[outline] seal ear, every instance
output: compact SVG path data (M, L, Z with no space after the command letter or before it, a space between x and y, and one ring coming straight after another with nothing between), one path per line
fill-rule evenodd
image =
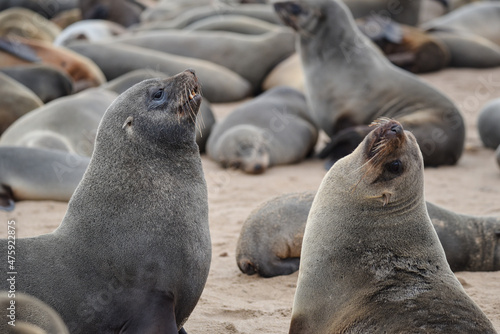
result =
M126 129L124 128L131 126L133 122L133 117L131 116L129 116L126 120L122 127L122 129Z

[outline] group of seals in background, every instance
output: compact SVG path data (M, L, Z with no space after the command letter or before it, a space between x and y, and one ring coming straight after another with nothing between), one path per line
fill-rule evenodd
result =
M178 333L197 303L208 275L211 258L211 245L208 222L208 208L207 191L198 147L195 141L196 117L201 103L200 86L193 71L189 70L164 80L157 78L143 81L121 94L106 111L99 126L91 159L83 178L70 200L67 212L60 226L54 232L33 238L17 239L15 244L17 249L15 266L22 275L16 276L16 291L27 293L45 302L59 313L72 333L107 333L122 331L138 333ZM3 239L1 248L7 254L9 240ZM37 315L34 311L27 321L37 324ZM9 281L4 281L3 290L9 290ZM54 262L49 266L45 265L48 257ZM1 321L1 328L7 328L7 321Z

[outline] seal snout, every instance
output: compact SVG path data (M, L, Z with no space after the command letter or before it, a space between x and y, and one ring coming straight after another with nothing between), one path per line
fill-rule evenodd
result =
M382 119L373 122L371 126L377 126L369 135L369 141L367 142L366 151L368 158L372 158L378 155L385 155L401 147L405 140L406 136L402 125L397 121L389 119Z

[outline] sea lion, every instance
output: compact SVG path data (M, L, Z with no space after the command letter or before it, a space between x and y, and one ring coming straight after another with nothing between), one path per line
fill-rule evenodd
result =
M154 78L166 78L169 76L162 72L144 69L141 69L132 71L125 74L102 85L101 88L113 91L120 94L132 86L144 80ZM200 154L205 152L206 143L211 132L211 130L216 121L210 103L207 99L203 99L198 113L196 119L197 128L196 135L196 142L200 149Z
M98 67L91 60L68 49L55 46L47 42L25 39L17 36L14 40L3 40L0 46L0 67L6 67L30 64L38 62L55 66L68 74L73 79L75 92L78 92L85 89L98 86L106 81L105 77Z
M126 31L125 27L117 23L104 20L82 20L74 23L65 28L54 40L53 44L57 46L63 46L68 45L75 40L79 40L98 41L125 33Z
M215 124L207 143L207 153L209 157L224 167L238 168L247 173L257 174L265 171L268 167L276 165L296 163L306 158L313 151L318 135L318 131L310 118L305 98L303 94L289 87L282 86L269 90L255 98L241 105L221 121Z
M95 88L86 90L77 94L57 99L20 118L5 131L0 138L0 146L20 146L38 148L54 149L85 156L90 156L93 150L96 132L104 112L118 95L112 92Z
M251 87L248 81L232 71L222 66L204 60L178 56L134 46L122 44L87 43L83 42L70 44L69 48L93 60L101 69L109 80L115 79L119 76L131 71L139 69L149 69L169 73L177 73L187 68L196 68L198 77L202 85L203 96L213 103L219 103L237 101L243 99L251 94Z
M44 104L58 98L72 94L73 90L73 81L66 73L50 65L36 64L31 65L23 65L0 68L0 72L5 74L19 82L34 92Z
M0 12L0 36L5 37L19 36L24 38L40 40L49 42L53 42L56 37L62 30L55 24L37 13L25 8L11 8Z
M106 20L117 23L125 27L131 26L140 22L140 16L142 12L146 7L140 1L132 0L102 0L98 1L92 0L79 0L79 6L84 20L95 19Z
M483 37L500 46L500 37L498 33L500 26L500 3L496 1L477 1L463 6L445 15L422 24L421 28L429 32L437 31L452 32L456 34L471 34Z
M19 118L31 111L43 105L43 103L35 93L25 86L5 74L0 72L0 135Z
M299 50L304 70L308 102L316 124L332 137L331 141L321 153L319 157L330 157L329 165L339 158L351 152L370 130L368 124L379 117L390 117L399 121L416 136L423 154L425 166L451 165L456 163L462 154L465 138L465 130L464 121L459 111L450 99L417 77L391 64L387 59L357 27L349 11L341 1L333 0L295 1L279 2L273 5L285 24L297 30Z
M250 214L243 224L238 241L236 253L236 259L238 266L242 272L251 275L256 273L264 277L271 277L279 275L288 275L298 270L302 241L307 219L316 191L306 191L297 193L283 194L260 205ZM491 271L500 270L500 246L498 232L500 228L500 217L486 217L458 214L426 201L428 213L442 245L449 265L452 271Z
M293 31L287 28L278 28L270 32L258 35L246 35L222 31L199 31L195 32L183 31L157 31L139 32L132 35L122 35L104 42L105 43L123 43L176 55L206 60L225 67L237 73L249 81L256 93L260 90L260 86L264 78L272 69L277 64L295 51L295 37Z
M0 291L0 305L2 320L0 323L0 331L5 334L69 334L68 329L58 313L52 308L40 300L30 295L18 292ZM14 317L10 317L12 309ZM11 319L16 319L12 323ZM13 326L8 323L11 322Z
M61 316L71 333L178 333L197 303L207 279L211 258L211 244L209 232L207 191L200 157L195 140L195 119L201 100L198 83L193 71L186 71L167 79L154 79L143 81L121 94L107 110L100 124L92 157L84 176L71 199L61 224L54 232L33 238L16 238L16 257L15 268L19 273L15 278L16 291L31 294L54 308ZM7 254L7 240L3 240L2 250ZM8 281L4 280L3 287L8 290ZM46 264L47 257L52 259L51 265Z
M422 73L436 71L444 68L448 66L450 59L450 53L445 44L431 35L418 28L407 25L397 23L387 18L373 15L363 19L357 19L356 23L359 29L377 45L388 59L395 65L413 73Z
M187 31L197 31L201 30L208 31L224 31L245 34L256 35L268 33L275 30L280 26L259 19L241 15L225 15L221 16L211 16L194 22L183 29Z
M449 267L442 247L428 215L424 199L423 183L424 171L423 158L415 137L394 120L383 120L351 154L338 161L326 174L315 197L308 217L303 241L300 267L289 333L302 333L437 332L497 333L486 316L465 292L462 286Z
M82 156L60 151L34 148L20 147L2 147L0 149L0 209L8 211L14 209L14 201L29 200L41 200L68 201L81 180L89 162L89 158Z
M480 111L477 122L477 126L480 137L485 147L493 149L496 149L500 144L500 98L498 98L488 102Z

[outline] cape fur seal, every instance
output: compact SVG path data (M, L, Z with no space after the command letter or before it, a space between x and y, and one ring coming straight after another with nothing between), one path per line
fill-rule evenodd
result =
M0 147L0 209L8 211L14 209L14 201L29 200L45 200L68 201L81 180L89 162L89 158L65 152L54 150L39 149L23 147Z
M15 36L51 42L57 37L61 30L56 24L50 21L39 14L28 9L15 7L0 12L0 36L11 38Z
M227 68L247 79L253 87L254 92L258 92L263 79L273 68L277 64L295 51L295 35L290 29L277 27L273 31L258 35L247 35L222 31L200 31L194 32L177 30L140 32L130 35L122 35L108 41L106 43L124 43L180 56L206 60Z
M201 101L200 88L193 70L185 72L164 80L154 79L143 81L121 94L107 110L99 126L95 149L86 172L69 203L67 212L58 229L51 233L37 237L16 239L16 258L15 267L21 274L16 276L16 291L29 293L54 308L66 323L71 333L178 333L197 303L207 279L211 258L211 243L209 234L207 192L200 156L195 141L195 117ZM7 255L7 240L3 240L3 250ZM45 259L53 258L52 264L47 267ZM9 287L5 280L4 289Z
M387 120L381 122L351 154L338 161L326 174L315 197L308 217L303 241L300 268L289 334L304 333L436 332L497 333L487 317L465 292L446 261L445 254L429 218L424 199L423 182L424 172L423 159L415 137L396 121Z
M27 114L20 118L6 130L0 138L0 146L21 146L37 148L54 149L85 156L90 156L93 150L95 137L97 128L105 111L118 95L113 92L96 88L86 90L77 94L57 99Z
M43 103L46 103L58 98L69 95L73 93L73 81L66 73L50 65L36 64L34 65L23 65L1 68L0 71L19 82L31 90L40 98Z
M137 0L102 0L98 1L92 0L79 0L79 5L82 15L82 19L86 20L91 19L97 19L106 20L117 23L125 27L131 26L140 22L140 16L142 11L147 7Z
M147 69L169 73L177 73L187 68L196 68L199 79L202 85L203 96L213 103L221 103L241 100L251 95L252 88L249 82L234 72L224 67L208 61L186 57L178 56L135 46L122 44L87 43L81 42L70 44L69 48L93 60L100 68L109 80L115 79L119 76L131 71L139 69Z
M29 112L43 105L43 103L35 93L25 86L3 73L0 73L0 84L1 88L0 93L0 135L7 129L18 119Z
M479 114L477 121L477 126L480 137L485 147L493 149L496 149L500 144L500 98L489 101L482 109Z
M317 140L318 131L310 119L307 105L303 94L289 87L276 87L241 105L221 121L215 124L207 143L207 153L209 157L224 167L238 168L247 173L257 174L263 172L270 166L295 163L301 161L311 153Z
M318 1L291 1L274 3L275 8L282 20L297 31L299 49L304 70L308 102L315 122L333 139L319 157L330 157L333 161L351 152L369 131L367 124L380 117L390 117L399 121L416 136L423 154L425 166L449 165L456 163L463 151L465 136L464 121L456 106L444 95L415 76L391 64L369 39L360 32L347 8L341 1L330 0Z
M264 277L271 277L279 275L288 275L298 270L302 241L308 215L316 192L311 191L281 195L266 202L257 207L248 217L243 224L238 241L236 253L236 259L238 266L242 272L251 275L256 273ZM500 270L500 246L498 232L500 228L500 217L474 216L455 213L426 201L428 213L445 252L448 264L453 271L493 271Z
M1 314L0 331L4 334L69 334L68 329L58 313L52 308L40 300L30 295L18 292L13 293L8 291L0 291L0 304ZM15 319L12 323L14 326L8 323Z

